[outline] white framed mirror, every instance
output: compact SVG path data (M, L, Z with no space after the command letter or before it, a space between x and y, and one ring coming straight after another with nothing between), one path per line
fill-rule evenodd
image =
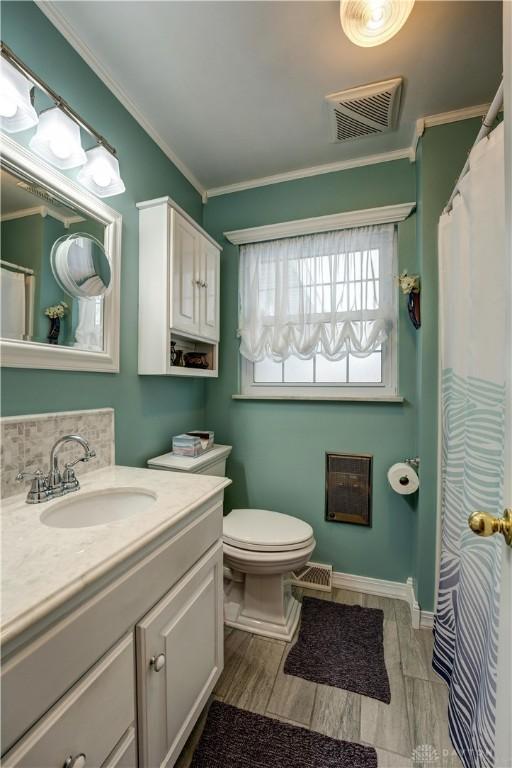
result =
M1 291L0 344L1 366L12 367L109 372L119 372L119 324L122 216L98 198L36 156L29 150L2 134L0 138L1 166L1 242L0 285Z

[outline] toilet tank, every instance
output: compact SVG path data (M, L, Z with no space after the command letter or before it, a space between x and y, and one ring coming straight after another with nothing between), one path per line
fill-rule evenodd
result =
M148 468L179 472L184 472L218 476L225 476L226 472L226 461L233 447L229 446L215 444L213 448L196 458L177 456L171 452L152 458L147 461Z

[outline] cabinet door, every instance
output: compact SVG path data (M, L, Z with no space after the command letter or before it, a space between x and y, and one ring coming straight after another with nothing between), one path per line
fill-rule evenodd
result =
M215 341L219 341L219 300L220 254L218 249L211 243L202 236L202 241L200 293L201 297L200 306L201 336Z
M200 235L194 227L175 211L171 210L170 214L171 218L171 278L172 282L171 291L172 300L171 315L171 328L187 333L198 334L200 322L199 315L199 285Z
M223 602L222 579L222 542L218 542L152 610L136 627L139 731L139 768L155 768L159 766L173 766L222 670L223 664Z
M94 668L77 683L3 758L2 765L9 768L60 768L69 760L72 764L89 768L96 768L103 764L124 734L133 728L135 711L133 637L131 633L120 642L96 664ZM20 690L20 696L30 696L30 689ZM54 664L60 664L57 657Z

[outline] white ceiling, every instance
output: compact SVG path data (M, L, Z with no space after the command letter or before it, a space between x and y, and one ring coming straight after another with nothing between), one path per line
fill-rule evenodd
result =
M361 49L346 39L339 22L339 2L178 2L66 0L52 4L51 14L57 14L79 41L86 45L102 69L145 120L154 136L173 152L205 189L328 163L409 147L419 117L489 102L496 91L501 75L501 3L490 0L472 1L417 0L411 15L397 36L382 46ZM340 144L330 143L324 96L328 93L398 75L405 77L399 129L387 134L361 138Z

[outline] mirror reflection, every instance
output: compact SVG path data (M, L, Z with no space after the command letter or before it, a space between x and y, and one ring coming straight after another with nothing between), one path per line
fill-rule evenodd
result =
M104 225L79 209L64 203L52 191L3 168L0 173L1 188L0 335L4 338L62 345L92 351L102 351L104 347L103 304L111 282L110 263L103 246L105 231Z
M63 290L74 296L88 298L102 296L107 292L111 282L110 264L102 244L92 236L83 232L63 236L54 242L51 252L51 264L55 279Z

